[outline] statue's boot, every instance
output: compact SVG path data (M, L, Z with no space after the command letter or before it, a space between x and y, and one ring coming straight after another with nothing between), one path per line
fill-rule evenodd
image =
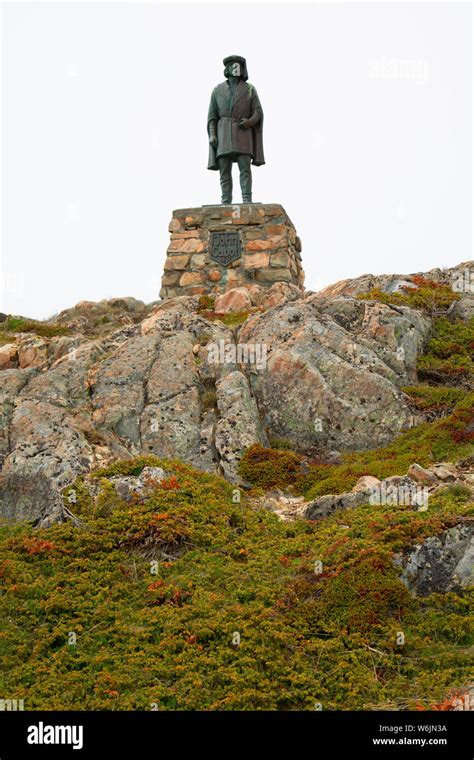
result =
M252 195L244 195L242 198L243 203L246 204L251 204L252 202Z

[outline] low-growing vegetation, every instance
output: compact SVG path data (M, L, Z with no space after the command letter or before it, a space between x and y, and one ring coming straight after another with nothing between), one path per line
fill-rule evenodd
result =
M298 476L301 472L301 456L288 450L273 448L266 448L260 444L254 444L246 451L239 464L239 472L243 479L262 489L281 488L295 483Z
M39 321L10 315L0 325L0 335L4 340L13 338L17 334L26 333L30 333L46 338L59 336L70 335L71 331L66 326Z
M463 384L472 387L474 383L474 318L464 322L460 320L452 321L443 316L434 320L433 333L424 353L419 359L417 365L419 379L450 386Z
M325 710L427 708L461 691L466 686L466 651L469 644L468 595L434 595L422 600L413 599L400 581L392 560L392 553L456 523L470 512L466 495L447 492L434 498L427 513L400 506L363 506L318 522L281 523L273 513L236 503L233 487L221 479L179 464L146 457L117 463L93 474L100 493L93 499L83 480L63 494L77 519L39 531L25 524L1 527L0 614L4 623L0 634L5 693L25 701L25 709L152 710L313 710L318 702ZM146 496L135 496L129 503L118 497L111 477L139 475L145 465L163 466L168 476Z
M397 305L403 305L423 311L433 318L444 313L454 301L458 300L462 297L452 290L451 285L431 280L419 275L410 276L411 286L402 286L401 291L388 293L376 287L367 293L360 294L358 298L364 300L377 300L383 303Z
M432 386L424 384L413 386L407 386L401 389L410 396L419 410L423 412L431 412L441 416L445 415L451 412L455 406L465 395L465 390L461 388L438 386Z
M230 312L226 314L218 313L215 310L215 297L210 295L200 295L198 302L197 312L203 317L211 321L219 321L229 327L233 327L238 326L244 323L248 317L250 312L246 311L236 312Z

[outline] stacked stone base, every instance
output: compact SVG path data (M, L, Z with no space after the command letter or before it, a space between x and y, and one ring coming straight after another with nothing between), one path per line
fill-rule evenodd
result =
M169 226L171 239L164 268L160 298L165 299L181 295L216 294L224 293L233 288L258 284L269 288L276 282L292 283L303 290L304 274L301 263L301 244L293 224L280 204L242 204L230 206L225 205L175 210ZM212 233L224 233L229 231L238 231L240 240L240 252L237 258L227 264L215 259L216 253L212 246Z

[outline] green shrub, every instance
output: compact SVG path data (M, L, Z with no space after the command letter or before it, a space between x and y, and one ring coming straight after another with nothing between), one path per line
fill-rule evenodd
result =
M433 411L441 413L448 413L453 409L457 402L461 400L465 394L465 390L459 388L440 386L433 386L420 384L416 386L406 386L401 389L414 400L416 407L422 411Z
M286 438L276 437L270 435L269 438L270 448L274 449L283 450L294 451L296 448L293 442Z
M420 310L434 317L445 312L454 301L459 300L461 296L453 291L449 285L444 284L415 275L410 277L413 287L404 286L401 292L387 293L377 288L357 296L360 300L377 300L385 304L404 305Z
M201 395L201 402L203 410L207 410L215 408L217 403L217 395L215 389L210 389L205 391Z
M467 322L453 321L443 317L434 320L433 333L424 353L418 360L417 367L420 379L426 379L433 382L448 385L463 383L471 385L474 378L474 317Z
M66 326L50 324L38 321L15 316L8 316L6 320L0 324L0 333L10 334L23 333L31 333L43 337L52 337L69 335L70 331Z
M240 325L244 323L249 316L249 312L238 312L234 313L230 313L221 315L216 315L217 320L221 321L224 325L231 327Z
M239 464L239 472L243 479L258 487L268 489L276 487L280 488L294 483L298 474L301 470L301 458L291 451L268 448L264 447L260 444L254 444L247 449Z
M215 302L215 297L208 295L200 295L198 302L198 312L207 311L213 311Z

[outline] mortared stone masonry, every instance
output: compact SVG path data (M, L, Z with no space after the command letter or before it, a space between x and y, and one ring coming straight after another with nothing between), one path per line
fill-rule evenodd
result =
M247 287L255 284L268 289L276 282L292 283L303 290L304 274L301 263L301 243L294 226L283 207L278 204L241 204L208 206L174 210L169 227L171 239L164 268L160 298L165 299L181 295L220 294L237 287Z

